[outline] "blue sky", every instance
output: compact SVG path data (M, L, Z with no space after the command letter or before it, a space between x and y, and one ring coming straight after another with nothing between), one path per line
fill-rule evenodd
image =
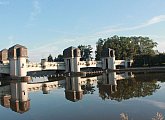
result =
M40 61L40 59L46 57L50 54L56 56L60 53L66 48L70 46L86 45L91 44L95 48L95 44L99 38L105 38L110 37L114 35L125 36L145 36L149 37L159 44L157 49L161 52L165 52L164 45L165 47L165 1L161 0L95 0L0 0L0 49L8 48L15 44L20 44L24 45L28 48L29 52L29 59L33 61Z

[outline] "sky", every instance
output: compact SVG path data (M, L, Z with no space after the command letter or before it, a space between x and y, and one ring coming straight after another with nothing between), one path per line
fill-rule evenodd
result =
M96 44L99 38L106 38L111 37L115 35L122 36L141 36L150 37L153 41L159 43L156 49L161 52L165 52L165 0L0 0L0 49L8 48L16 44L20 44L26 46L28 49L28 54L30 61L39 61L43 58L47 58L51 53L54 58L59 54L62 54L63 50L68 47L73 46L77 47L79 45L92 45L94 51Z

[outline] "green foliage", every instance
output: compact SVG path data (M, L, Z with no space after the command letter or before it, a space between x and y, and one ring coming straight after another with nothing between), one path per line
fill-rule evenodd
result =
M48 62L53 62L53 58L51 54L48 56Z
M64 60L63 55L59 54L57 58L55 56L54 62L63 62Z
M92 49L91 45L86 46L84 45L79 45L78 48L80 49L81 53L81 60L86 61L87 60L91 60L92 58L92 54L91 56L92 52L93 47Z
M132 59L137 55L154 55L155 53L153 49L153 48L157 46L157 43L152 40L148 37L140 37L142 36L136 37L120 37L116 35L114 36L106 39L102 39L100 38L96 44L96 60L100 60L101 56L101 53L104 48L110 48L115 50L115 53L116 59Z
M100 38L96 44L96 51L95 52L96 56L96 60L100 60L101 56L101 51L102 53L104 43L105 41Z
M147 67L154 66L165 66L165 54L159 54L155 55L138 55L134 57L133 67L141 67L146 66L144 67L149 66Z

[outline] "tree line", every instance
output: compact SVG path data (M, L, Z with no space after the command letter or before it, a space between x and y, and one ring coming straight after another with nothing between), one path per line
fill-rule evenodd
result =
M136 67L137 66L149 66L164 65L165 63L165 55L164 53L160 53L156 50L154 50L155 46L156 48L158 44L148 37L138 36L127 37L114 35L114 36L106 38L106 39L101 38L100 37L96 43L95 60L101 60L102 53L103 49L108 48L114 49L115 51L115 59L118 60L130 60L134 60L134 64L132 64ZM92 49L91 45L79 45L78 48L80 49L81 53L81 60L83 60L84 61L93 59L92 57L93 47ZM53 59L51 55L50 56L49 54L48 61L54 61L56 62L63 61L63 55L59 54L57 58Z

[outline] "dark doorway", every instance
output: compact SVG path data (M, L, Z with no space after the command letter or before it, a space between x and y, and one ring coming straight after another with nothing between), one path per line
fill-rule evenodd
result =
M106 69L108 69L108 59L106 59Z
M71 66L70 59L67 59L68 68L68 72L71 72Z

